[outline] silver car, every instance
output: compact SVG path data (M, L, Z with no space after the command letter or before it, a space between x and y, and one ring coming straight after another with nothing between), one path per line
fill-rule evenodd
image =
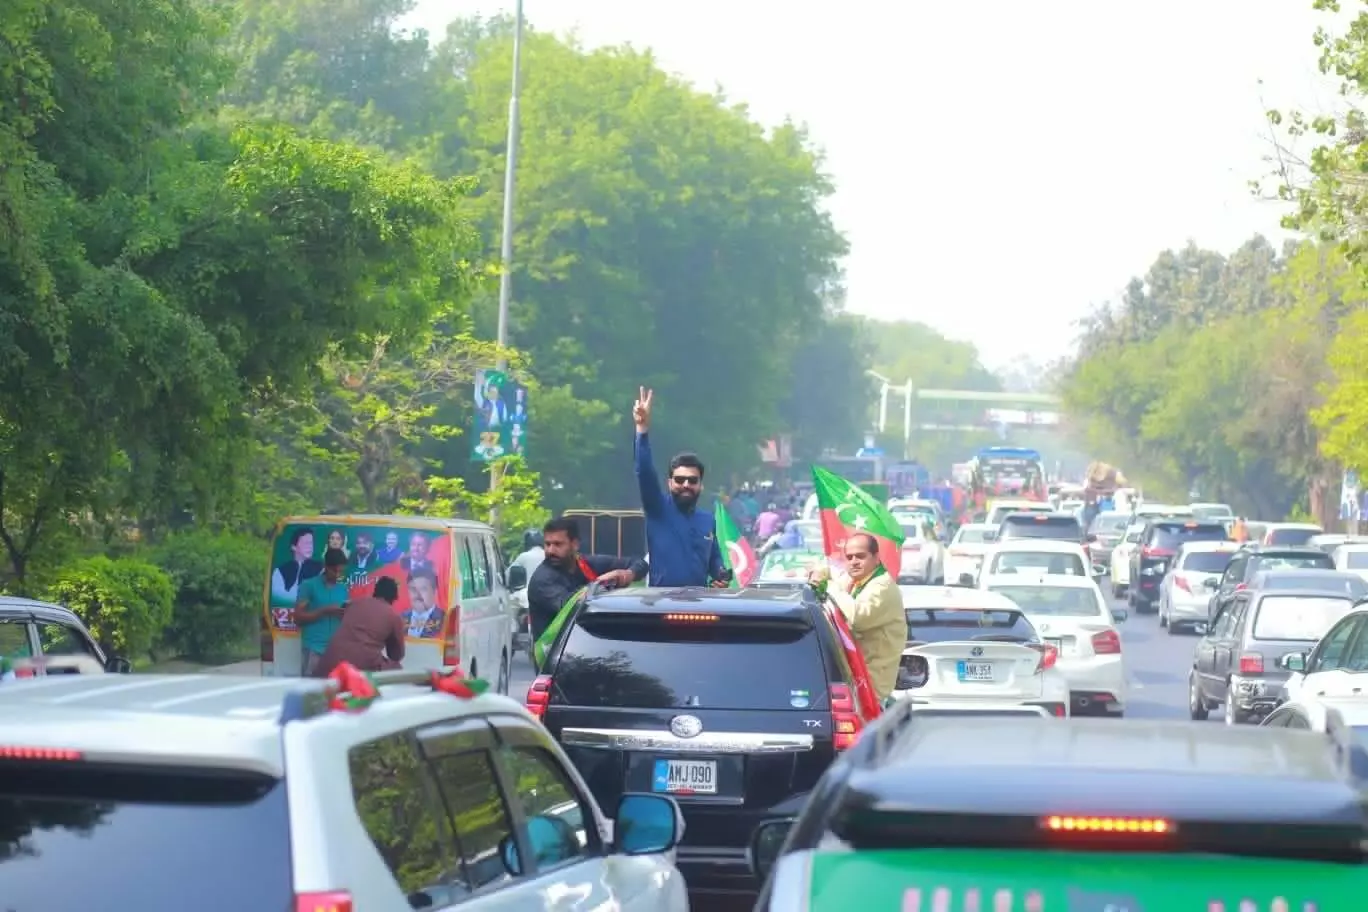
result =
M1191 541L1181 546L1161 584L1159 596L1159 623L1173 635L1208 621L1211 596L1216 584L1239 547L1238 543L1226 541Z

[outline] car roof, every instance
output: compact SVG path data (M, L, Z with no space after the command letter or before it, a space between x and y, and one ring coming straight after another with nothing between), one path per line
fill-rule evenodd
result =
M1343 550L1347 552L1359 551L1364 550L1368 550L1368 541L1344 541L1335 545L1335 550Z
M1348 600L1357 603L1362 597L1339 587L1327 586L1309 586L1290 589L1266 589L1255 586L1248 590L1254 597L1265 598L1273 597L1284 598L1331 598L1339 600ZM1361 579L1351 573L1344 576L1353 576L1358 582L1362 583Z
M1064 574L1036 574L1017 572L1018 573L1000 574L991 574L985 577L985 586L995 583L1017 587L1042 587L1087 589L1091 590L1099 588L1089 577Z
M326 707L327 681L284 677L235 676L211 674L109 675L54 676L0 684L0 746L80 750L90 761L243 769L279 776L284 772L282 726L287 723L330 724ZM491 693L467 700L434 695L432 687L412 684L385 685L382 674L375 677L383 692L361 715L382 724L387 717L413 716L416 698L428 698L428 722L494 711L531 717L516 701ZM405 676L418 680L411 672L390 674L391 679ZM383 731L410 727L397 723Z
M277 533L286 526L299 525L349 525L387 527L401 530L416 529L456 529L468 531L493 531L488 523L467 519L411 515L397 516L370 514L317 514L285 517L276 524Z
M1161 816L1177 820L1272 820L1315 823L1363 823L1363 808L1343 763L1323 734L1252 726L1220 726L1176 720L1133 719L1120 726L1106 719L1076 718L1048 721L1002 717L919 718L914 708L889 714L865 737L871 744L860 754L868 762L853 769L847 782L852 801L888 809L946 813L1019 815L1082 814Z
M788 616L806 616L817 603L808 586L778 587L750 587L738 589L720 589L709 587L640 587L592 592L581 611L588 614L599 612L618 613L640 611L644 614L683 613L704 611L745 616L758 611L775 617Z
M1068 520L1077 523L1079 518L1073 514L1056 511L1034 510L1036 511L1022 511L1012 512L1003 517L1002 522L1006 523L1014 521L1022 522L1024 521L1037 522L1053 520L1057 521Z
M1261 543L1243 543L1240 549L1249 551L1256 555L1326 555L1325 551L1317 547L1308 545L1265 545Z
M1190 516L1192 511L1190 506L1182 506L1160 503L1143 503L1136 506L1132 515L1141 516Z
M953 608L965 610L1020 611L1020 606L1004 596L983 590L966 587L905 585L899 587L902 596L905 609L924 609Z
M21 597L0 596L0 616L31 616L35 618L64 622L73 626L85 627L77 614L66 607L54 604Z
M1000 552L1004 551L1053 552L1071 554L1076 554L1082 551L1082 545L1075 542L1046 539L1011 539L995 545L994 552Z

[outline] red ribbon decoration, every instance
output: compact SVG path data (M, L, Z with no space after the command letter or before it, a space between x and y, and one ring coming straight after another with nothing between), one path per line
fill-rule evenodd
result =
M336 691L330 699L329 708L334 711L353 712L363 711L379 696L379 692L367 675L349 663L341 663L329 674L328 679L336 685Z
M466 679L459 668L453 668L450 672L443 674L433 670L430 675L430 684L435 691L465 699L472 699L488 690L488 682L478 679Z

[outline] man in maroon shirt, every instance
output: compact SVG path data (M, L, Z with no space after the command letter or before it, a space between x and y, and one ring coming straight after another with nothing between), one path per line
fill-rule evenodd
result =
M325 677L344 661L363 671L379 671L399 668L405 653L405 627L402 616L392 607L399 597L398 583L390 577L381 577L375 584L372 597L359 599L349 605L336 632L333 636L314 673L318 677Z

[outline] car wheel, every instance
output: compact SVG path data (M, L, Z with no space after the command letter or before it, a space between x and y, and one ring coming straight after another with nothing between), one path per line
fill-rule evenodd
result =
M502 654L499 673L496 686L498 694L507 695L509 691L510 679L510 667L509 654L506 652Z
M1208 719L1209 711L1201 694L1195 668L1188 675L1189 706L1190 718L1196 721L1202 721Z
M1181 627L1177 622L1170 620L1167 625L1167 631L1170 636L1179 636L1183 631Z

